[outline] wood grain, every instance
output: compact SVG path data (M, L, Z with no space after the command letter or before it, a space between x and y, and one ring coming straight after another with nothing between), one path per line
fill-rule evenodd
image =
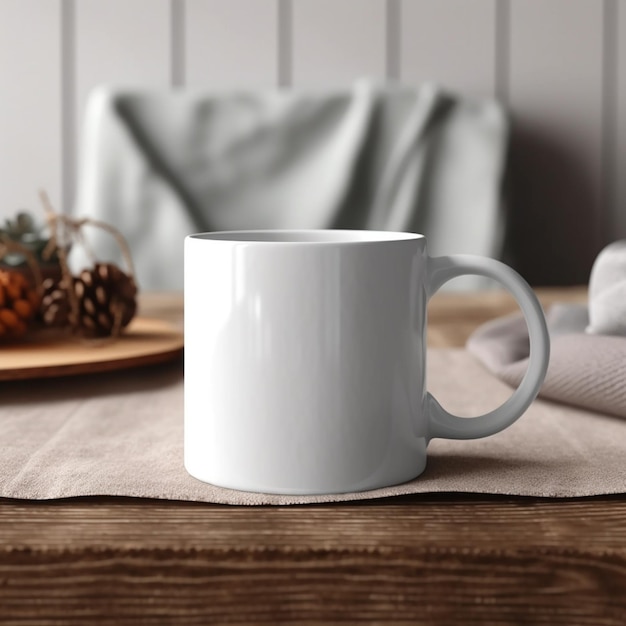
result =
M183 348L183 333L171 323L163 320L146 318L135 318L120 338L110 343L92 343L56 334L50 335L44 332L28 341L3 345L0 352L0 381L22 380L103 372L153 365L170 361L182 356Z
M505 291L493 290L474 294L469 297L467 293L457 292L441 292L434 295L428 306L428 317L427 338L429 347L462 347L475 329L484 322L494 318L518 312L519 308L514 298ZM571 304L584 304L587 300L586 289L579 287L561 287L563 288L540 289L536 290L539 299L546 312L554 303Z
M564 550L564 542L568 542L567 551L599 557L609 553L626 559L626 500L619 495L563 500L473 495L457 496L430 494L340 504L248 507L126 498L80 498L45 502L15 501L3 511L0 532L0 554L23 551L35 553L118 550L156 550L166 547L173 552L222 551L247 553L278 552L317 552L392 553L396 551L441 552L458 550L461 536L467 551L492 555L524 551L557 553Z
M618 498L598 498L561 502L506 498L429 496L374 503L335 506L242 508L165 502L107 499L13 504L11 513L2 516L0 561L0 603L5 621L37 619L37 624L61 624L71 614L77 622L160 624L321 622L372 623L461 623L619 625L626 614L626 502Z
M44 502L0 500L0 623L48 626L66 624L307 624L445 624L622 626L626 621L626 495L562 500L450 494L417 496L331 505L250 508L124 498L89 498ZM499 291L476 295L442 293L433 298L429 310L434 345L459 345L479 322L515 309L515 301ZM171 320L180 315L180 296L143 295L142 313L156 312ZM584 289L539 291L542 303L585 301Z

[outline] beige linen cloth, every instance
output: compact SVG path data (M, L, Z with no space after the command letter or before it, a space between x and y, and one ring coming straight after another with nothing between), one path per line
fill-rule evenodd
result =
M486 439L470 441L432 440L427 469L421 476L405 484L368 492L321 496L284 496L238 492L205 484L188 475L183 466L183 375L179 364L104 375L33 382L0 383L0 497L42 499L95 495L114 495L246 505L308 503L355 500L416 493L453 492L558 497L585 496L626 492L626 420L539 400L508 430ZM463 415L474 415L495 407L510 395L511 388L491 374L470 354L460 349L444 350L430 349L429 354L429 390L450 410Z

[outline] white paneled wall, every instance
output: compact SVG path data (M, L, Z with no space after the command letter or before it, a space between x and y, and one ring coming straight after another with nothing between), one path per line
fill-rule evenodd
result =
M0 0L0 219L25 206L35 207L36 189L46 187L58 206L70 207L74 194L81 120L89 89L100 83L149 86L181 85L205 88L292 86L318 88L342 84L364 76L416 84L431 80L472 97L499 97L510 107L514 128L511 156L510 202L514 260L532 281L584 280L594 254L605 241L626 236L626 178L619 175L626 167L626 0Z
M292 29L292 84L298 87L331 87L351 82L357 77L367 76L379 79L385 79L386 4L384 0L296 0L293 4Z
M0 133L0 217L14 213L18 208L32 205L38 187L45 186L53 197L60 198L62 190L62 164L63 154L61 122L62 90L60 0L0 0Z
M400 75L405 81L418 84L427 81L440 83L476 97L491 97L495 96L496 66L496 0L410 0L403 3L401 26L401 64Z
M171 0L77 0L74 4L74 35L75 45L73 58L67 60L73 65L65 70L73 72L76 103L73 139L76 145L75 150L80 162L80 126L89 92L96 86L103 84L114 84L126 86L137 84L154 87L167 87L171 80L172 41L171 36ZM70 203L75 185L76 163L69 165L73 170L67 180L71 188L65 190L64 199Z
M615 86L609 84L608 97L614 97L613 105L608 113L615 113L615 117L608 121L614 123L609 125L607 139L609 143L608 164L613 175L611 181L612 185L611 194L612 203L610 207L608 228L609 236L615 232L626 237L626 4L624 0L620 0L616 16L610 15L611 18L616 17L614 24L615 28L615 45L617 50L613 73L610 78L616 82ZM607 26L611 28L611 20L607 20ZM616 140L611 143L612 136Z
M603 111L604 101L604 2L585 0L512 0L510 8L509 77L508 92L520 138L512 153L512 164L515 168L512 189L520 227L519 246L531 244L544 259L545 271L550 277L554 269L568 263L579 272L592 261L597 247L601 244L602 216L605 200Z
M187 0L185 4L185 40L183 44L185 49L185 81L188 85L207 88L270 87L278 84L278 0L251 1L247 0Z

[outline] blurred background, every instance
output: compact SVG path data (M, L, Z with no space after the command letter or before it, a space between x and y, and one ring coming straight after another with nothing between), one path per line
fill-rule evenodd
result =
M626 0L0 0L0 220L23 208L38 209L36 190L43 186L58 207L72 208L76 191L81 122L90 89L102 83L164 87L179 86L206 89L273 87L318 88L343 86L363 77L414 85L430 81L469 98L497 98L511 114L512 130L503 200L508 216L506 259L535 286L586 283L595 255L606 243L626 236L626 179L619 174L626 168Z

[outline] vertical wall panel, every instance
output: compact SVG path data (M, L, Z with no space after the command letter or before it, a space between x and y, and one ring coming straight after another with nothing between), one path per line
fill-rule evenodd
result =
M511 162L512 236L516 242L514 254L522 271L533 281L558 282L565 279L584 283L600 242L601 223L603 136L602 118L603 108L603 3L584 0L512 0L510 16L510 103L515 121Z
M169 84L171 74L170 25L170 0L77 0L76 5L76 77L79 115L89 90L100 83L117 83L126 85L161 86Z
M186 68L187 84L193 87L223 88L252 87L264 87L277 85L278 57L278 0L186 0Z
M386 70L386 21L384 0L293 0L293 51L292 68L294 85L310 87L331 87L353 82L357 78L367 77L383 80Z
M620 0L617 4L617 54L615 75L618 82L616 90L616 135L615 148L616 152L612 155L615 160L613 169L614 175L614 188L612 196L613 200L611 224L612 228L609 232L611 239L626 238L626 2Z
M401 7L401 35L400 74L403 81L412 83L433 82L468 95L482 97L495 95L495 84L496 0L420 0L403 0Z
M585 281L604 229L608 238L626 237L626 79L626 0L392 0L219 0L0 0L0 161L0 220L22 206L37 206L36 189L43 185L60 207L63 182L63 154L67 158L66 201L72 197L74 141L78 139L88 90L100 83L165 86L174 78L192 87L268 86L277 84L282 67L285 80L299 86L335 86L365 75L382 79L388 71L409 83L432 80L465 93L481 97L495 94L496 78L510 102L513 125L510 166L510 189L512 258L527 277L540 282ZM400 10L387 25L386 5ZM618 20L602 20L607 6ZM278 59L280 41L286 54Z
M75 21L76 27L76 107L78 135L81 127L86 100L91 89L100 84L113 84L125 86L167 86L171 81L171 47L170 0L77 0Z
M36 191L41 187L46 188L54 202L59 204L61 197L61 109L60 4L58 0L0 0L0 222L21 208L40 209Z

